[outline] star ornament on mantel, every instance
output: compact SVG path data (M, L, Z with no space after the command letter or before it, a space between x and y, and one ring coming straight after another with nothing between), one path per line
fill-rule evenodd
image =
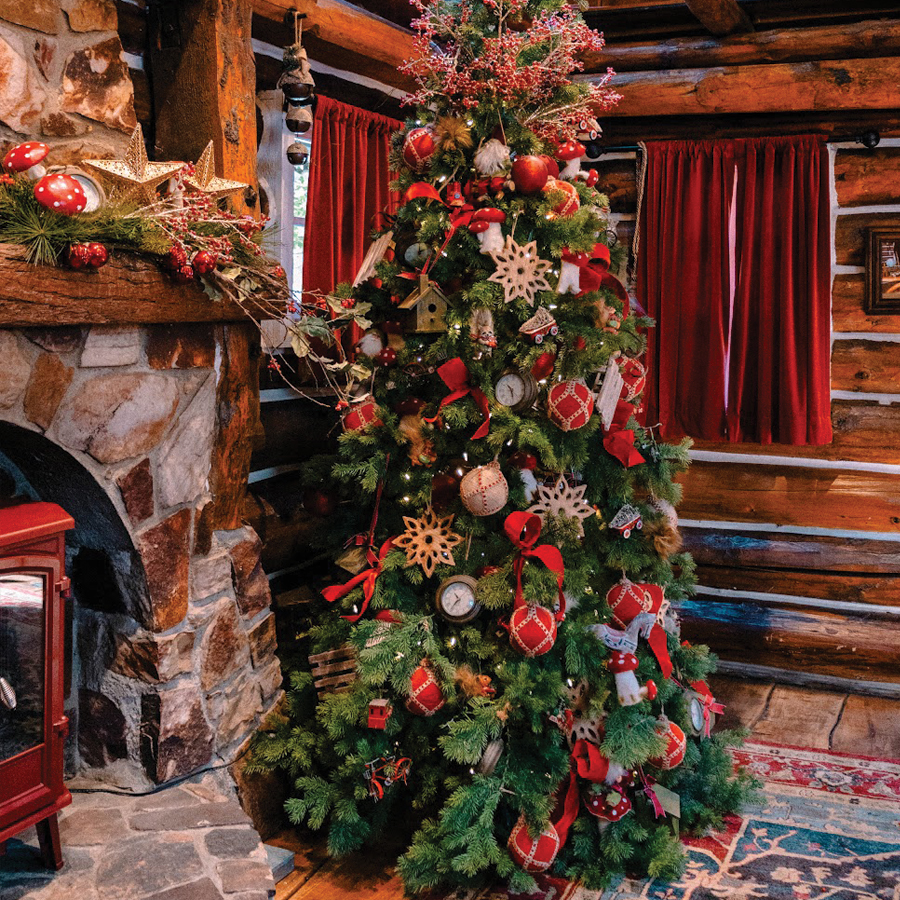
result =
M215 175L215 166L213 146L214 142L210 141L195 166L193 174L185 177L185 184L190 189L207 195L216 200L244 190L249 186L240 182L228 180Z
M539 485L537 489L537 501L526 511L538 515L543 521L546 514L551 514L576 519L579 538L584 536L582 521L595 514L595 509L584 500L587 484L571 487L565 477L561 476L553 485Z
M521 247L510 234L506 239L503 249L490 254L496 265L496 269L487 280L501 285L504 289L506 304L519 299L525 300L529 306L534 306L537 292L552 289L546 278L546 273L553 263L539 258L535 239Z
M147 155L140 124L138 124L133 133L127 149L122 159L85 159L84 164L95 170L109 184L111 200L124 200L138 195L141 200L153 204L157 199L156 190L160 184L169 179L183 167L182 162L149 162Z

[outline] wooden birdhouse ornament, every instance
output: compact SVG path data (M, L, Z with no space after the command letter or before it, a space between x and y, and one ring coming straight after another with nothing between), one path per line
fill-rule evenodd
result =
M447 331L446 314L448 307L448 300L439 287L423 273L419 277L419 284L399 306L399 309L413 311L409 329L416 333L438 333Z

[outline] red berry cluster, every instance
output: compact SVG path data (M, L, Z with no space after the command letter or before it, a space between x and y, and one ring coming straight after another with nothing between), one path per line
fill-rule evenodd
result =
M67 261L71 268L78 270L89 268L98 269L107 263L109 256L109 251L104 245L98 242L72 244L67 252Z

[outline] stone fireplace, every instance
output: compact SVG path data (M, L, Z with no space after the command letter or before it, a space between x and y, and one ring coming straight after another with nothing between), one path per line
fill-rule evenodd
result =
M4 319L0 313L0 498L4 503L43 500L59 503L76 519L67 541L67 568L73 584L69 603L66 707L72 726L67 749L67 774L130 789L164 782L212 764L230 763L282 692L267 579L260 566L258 536L240 521L240 511L258 419L258 338L254 323L233 321L135 325L67 324L54 327L11 327L43 318L62 322L108 320L89 303L54 316L38 299L16 313L14 300L0 303L13 311ZM121 320L139 320L146 305L122 282ZM46 296L66 296L52 280L71 281L74 273L48 270ZM198 290L192 302L209 317L222 316ZM118 277L114 267L102 276L113 291ZM165 275L149 272L146 278L165 287ZM3 297L16 296L8 278ZM165 302L178 304L178 288Z

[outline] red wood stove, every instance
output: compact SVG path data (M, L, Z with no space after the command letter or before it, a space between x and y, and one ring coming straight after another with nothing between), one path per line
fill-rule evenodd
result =
M59 869L63 864L56 813L72 801L63 781L63 744L68 731L68 720L64 713L64 598L68 595L69 581L65 576L65 531L74 527L73 519L59 506L49 503L33 503L0 510L0 858L7 838L32 825L36 824L43 858L48 867Z

